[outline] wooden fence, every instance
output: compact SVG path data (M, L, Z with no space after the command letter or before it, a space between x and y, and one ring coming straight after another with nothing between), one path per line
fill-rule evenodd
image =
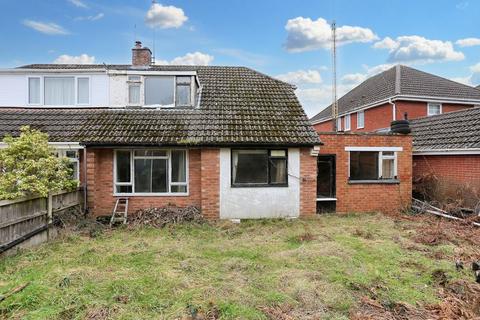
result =
M42 232L47 231L52 222L53 214L70 208L76 207L80 210L82 210L84 195L82 188L74 191L68 192L64 191L55 193L46 198L40 197L31 197L13 200L6 200L0 201L0 254L7 250L16 246Z

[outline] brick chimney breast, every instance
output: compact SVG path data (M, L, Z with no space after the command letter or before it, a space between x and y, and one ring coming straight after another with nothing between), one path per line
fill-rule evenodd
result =
M137 67L147 67L151 65L152 63L152 54L151 50L147 47L142 47L142 43L140 41L136 41L135 46L132 50L132 66Z

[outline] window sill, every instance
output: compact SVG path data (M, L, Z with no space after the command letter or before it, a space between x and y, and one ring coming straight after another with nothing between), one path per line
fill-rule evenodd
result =
M264 184L248 184L236 185L232 184L231 187L232 188L273 188L277 187L282 188L288 188L288 184L270 184L272 185Z
M400 180L396 179L390 179L386 180L348 180L348 184L400 184Z
M189 196L189 193L113 193L114 198L115 197L184 197Z

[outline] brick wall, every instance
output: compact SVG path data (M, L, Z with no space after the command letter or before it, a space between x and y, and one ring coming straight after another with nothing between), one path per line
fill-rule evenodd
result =
M365 122L364 129L357 129L357 113L351 113L351 132L369 132L385 128L389 128L393 117L393 112L392 105L388 103L372 108L364 110ZM409 101L395 101L396 109L396 119L404 119L404 113L407 111L409 119L413 119L427 116L427 102ZM451 112L473 107L472 105L450 104L444 103L442 106L442 112L445 113ZM332 132L332 125L331 120L314 125L314 127L317 132ZM344 117L341 117L342 121L342 130L344 130Z
M202 214L209 219L218 219L220 211L220 149L201 149L201 203Z
M316 199L317 177L317 157L311 156L310 152L311 148L300 148L300 178L301 176L300 185L300 216L305 217L312 216L316 214Z
M113 149L103 149L87 148L87 184L88 192L87 205L89 209L89 213L94 216L105 215L111 215L116 199L113 194ZM133 212L141 208L158 207L173 204L180 206L188 206L193 205L200 208L202 206L201 199L201 150L192 148L189 152L189 196L129 196L129 212Z
M450 182L461 185L471 185L475 186L480 185L480 155L440 155L420 156L413 156L413 173L414 177L420 177L425 174L433 174L438 178L446 182Z
M411 201L412 181L412 137L408 135L355 134L351 133L328 133L319 135L324 144L321 148L320 154L336 154L336 182L337 212L343 213L350 212L372 212L376 211L385 212L393 212L401 209L409 205ZM348 153L344 148L348 146L387 147L403 147L403 151L398 153L398 172L399 184L348 184Z

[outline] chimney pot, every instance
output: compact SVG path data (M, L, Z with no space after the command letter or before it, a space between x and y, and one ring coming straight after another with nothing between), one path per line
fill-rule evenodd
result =
M142 47L142 45L141 41L135 41L135 45L132 49L132 66L137 67L147 67L151 65L152 63L152 54L151 50L147 47Z

